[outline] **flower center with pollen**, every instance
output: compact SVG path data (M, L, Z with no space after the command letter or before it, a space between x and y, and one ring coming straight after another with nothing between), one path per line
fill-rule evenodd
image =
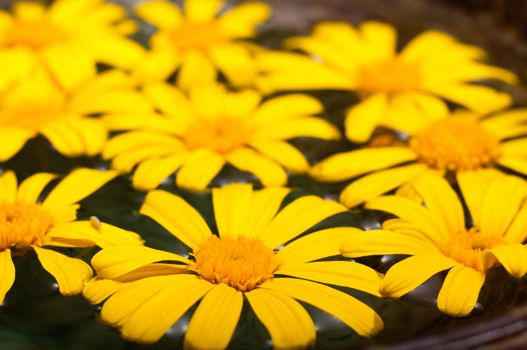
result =
M250 291L262 283L271 278L279 265L279 261L272 249L268 248L258 239L250 239L242 237L221 237L211 236L204 242L198 246L194 253L196 264L196 272L205 279L213 283L224 283L243 292Z
M357 82L358 89L362 94L367 95L380 92L389 93L399 93L412 90L416 90L419 86L421 81L420 67L415 64L403 62L399 59L395 58L393 59L364 66L358 71Z
M44 238L54 223L53 217L38 204L17 201L12 203L6 202L0 202L0 250L4 250L13 247L17 249L27 247L34 244L41 245Z
M221 118L213 120L203 119L197 121L188 128L182 138L187 147L192 150L202 148L207 148L221 154L225 154L248 143L251 136L252 132L244 120L237 118Z
M499 139L492 133L483 127L473 118L457 116L437 121L432 123L412 137L409 142L409 146L417 155L420 161L434 168L444 170L468 170L480 168L488 166L495 162L501 155Z
M174 45L181 50L185 51L188 50L204 50L213 45L223 43L229 41L229 39L220 29L216 23L212 22L206 23L188 23L174 30L171 34L171 38Z
M460 234L452 235L451 239L443 246L439 249L447 256L468 267L470 267L478 271L485 272L495 264L496 260L488 254L486 250L492 248L505 242L502 236L483 236L476 228L472 228L466 232Z
M25 21L17 20L4 32L0 39L1 43L6 46L25 46L35 50L41 49L55 43L63 41L67 39L67 35L63 29L48 21L43 20L39 21Z

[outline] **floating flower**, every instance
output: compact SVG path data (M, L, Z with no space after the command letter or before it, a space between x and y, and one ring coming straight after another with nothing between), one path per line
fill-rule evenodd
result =
M348 227L324 229L295 238L320 221L346 210L340 204L314 196L302 196L280 209L284 199L290 191L284 188L269 188L254 192L249 184L233 184L211 190L218 236L213 233L201 215L181 198L165 191L157 190L149 192L140 211L162 225L189 248L188 257L145 247L116 247L104 249L91 260L98 276L87 285L83 294L95 304L107 299L101 309L101 317L105 322L120 328L125 339L143 343L156 342L195 303L200 302L189 323L184 342L185 348L200 349L222 349L228 346L239 319L243 304L247 302L269 333L275 349L307 348L315 342L316 331L311 317L297 300L314 306L334 316L363 336L371 336L382 328L382 320L373 310L356 299L325 284L349 287L377 295L379 276L374 270L358 263L346 261L316 261L339 253L339 247L345 238L359 230Z
M446 34L434 31L422 33L410 42L400 53L396 52L397 39L395 29L390 25L372 21L364 23L357 29L347 23L323 23L316 26L312 36L289 39L287 46L307 52L313 58L298 54L271 52L262 52L258 60L261 67L267 75L261 78L259 83L264 90L333 89L357 91L362 100L359 104L349 109L345 118L346 137L355 142L366 142L376 127L389 125L408 109L433 110L441 97L482 114L504 108L512 102L510 96L485 86L471 84L484 79L498 79L513 84L516 80L515 75L503 69L482 64L485 53L479 48L462 44Z
M178 85L186 89L202 81L215 80L218 68L234 85L242 86L255 83L256 71L252 53L256 45L244 40L255 37L257 26L267 20L271 11L266 4L259 2L246 2L220 13L225 2L221 0L184 0L184 13L174 2L163 0L155 0L142 3L137 8L137 15L158 28L150 41L152 51L138 67L144 79L150 80L154 76L164 79L179 68Z
M527 197L527 185L525 181L511 176L502 176L491 180L476 178L460 182L461 191L470 211L470 218L465 218L462 204L456 193L442 177L426 173L414 182L414 188L424 201L424 206L410 199L396 196L386 196L375 199L367 204L368 209L384 211L392 214L399 218L385 221L383 227L386 231L366 231L351 236L342 249L344 256L351 257L391 254L411 255L390 268L381 283L380 291L383 295L396 298L406 294L440 271L449 270L438 295L437 306L443 312L453 316L466 316L473 310L488 270L500 264L513 277L522 278L527 272L527 248L523 243L527 236L527 207L524 202ZM471 223L467 228L466 221Z
M96 74L96 63L103 63L121 67L130 67L144 54L142 47L123 36L134 30L135 25L126 19L126 11L116 4L107 3L103 0L56 0L48 7L33 1L14 1L11 13L0 11L0 57L2 64L1 71L4 79L8 77L25 77L32 80L34 69L45 69L63 88L71 89Z
M56 176L48 173L38 173L26 179L18 186L15 174L9 170L0 176L0 268L2 275L0 286L0 297L2 301L14 282L15 272L12 256L22 254L28 250L33 249L42 265L57 281L61 295L73 295L81 293L85 282L91 278L92 272L90 266L81 260L69 257L48 248L57 247L80 248L97 246L106 247L116 244L123 245L129 244L140 245L141 241L137 235L100 222L95 219L91 221L76 221L76 212L79 207L78 202L92 193L114 177L117 173L108 171L104 172L88 169L77 169L67 176L51 190L44 200L40 201L43 191Z
M315 178L322 181L335 182L362 176L349 184L340 195L340 201L349 207L353 207L407 183L423 173L432 171L442 174L454 172L458 179L477 176L483 172L498 171L502 167L527 175L527 110L521 109L504 112L488 117L479 117L467 112L457 112L450 116L445 116L447 106L443 106L444 112L423 119L409 113L405 116L410 120L407 130L408 139L404 141L397 141L392 145L377 147L370 147L334 155L314 166L310 173Z
M112 167L123 172L130 172L135 165L140 164L134 173L133 184L138 189L154 189L161 181L178 170L176 180L178 186L193 190L203 190L228 162L238 169L255 174L265 186L282 185L288 181L285 169L300 174L308 169L308 164L302 153L285 141L297 137L312 137L324 139L335 139L339 137L339 131L327 121L309 115L321 112L322 106L316 99L303 95L286 95L261 102L261 95L254 91L229 92L221 85L203 85L195 87L187 95L167 84L162 83L145 86L145 93L150 97L162 114L147 113L109 116L105 119L111 129L133 131L113 137L108 143L103 153L104 158L113 158Z
M2 143L0 150L0 161L6 161L15 155L24 145L28 140L39 134L43 134L60 153L69 157L74 157L84 155L93 156L100 152L107 139L107 129L98 118L92 118L92 114L144 110L150 110L150 103L136 91L126 75L116 71L110 71L102 74L84 83L74 90L67 93L62 90L51 80L49 76L41 71L35 74L31 80L24 80L0 91L0 136Z

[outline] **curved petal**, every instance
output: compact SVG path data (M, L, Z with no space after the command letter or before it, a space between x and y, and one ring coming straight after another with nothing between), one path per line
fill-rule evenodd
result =
M188 159L188 155L184 153L182 154L178 154L162 158L148 159L139 164L134 173L132 182L134 188L146 191L154 189L168 177L176 172Z
M189 154L191 155L179 171L176 177L176 181L177 185L183 188L197 191L204 190L213 179L221 170L225 163L225 159L221 156L210 150L206 149L199 149Z
M144 92L158 109L162 111L162 113L171 118L170 120L180 126L178 129L184 130L195 118L191 103L186 95L179 88L164 82L155 83L147 84L144 88Z
M253 191L248 223L246 228L245 237L256 237L260 232L264 231L265 227L269 224L278 211L285 197L289 194L291 190L287 188L276 187L274 188L266 188L259 191Z
M341 286L355 289L363 291L373 295L380 296L379 291L379 286L381 279L379 273L367 266L355 262L339 261L324 261L322 262L314 262L302 264L281 268L275 273L313 281L321 283Z
M276 278L264 283L260 287L282 293L291 297L312 305L332 315L340 320L359 334L359 335L369 337L374 335L380 331L383 327L383 321L376 312L366 305L354 298L344 293L330 287L321 284L299 279L283 278Z
M372 60L383 61L392 58L395 54L397 42L397 35L395 27L389 24L376 21L367 21L360 26L359 31L364 44L363 50L365 51L364 56L367 53Z
M184 345L186 349L226 349L231 339L239 319L242 310L243 302L243 296L241 292L225 284L219 283L204 296L189 322L184 341ZM202 336L206 331L206 337Z
M331 156L319 163L313 166L309 173L310 176L320 181L337 182L349 179L369 172L375 171L417 159L415 153L406 147L378 147L376 148L366 148L354 151L341 153Z
M114 279L137 269L143 266L160 261L172 261L180 265L193 265L191 261L176 254L141 246L128 245L124 246L119 246L109 247L102 250L93 257L91 263L100 278Z
M501 156L497 162L497 163L502 166L509 169L522 174L523 175L527 175L527 160L522 157L514 156Z
M441 271L452 268L459 263L438 253L432 254L425 254L421 253L407 258L392 266L385 275L380 284L380 293L387 297L398 298L408 293L422 284L431 277Z
M177 85L187 91L191 89L195 86L206 85L216 82L217 78L217 71L208 57L202 53L197 51L190 51L183 59L179 72L177 80ZM210 0L211 2L217 0Z
M6 171L0 175L0 200L8 202L15 202L17 195L17 189L18 183L16 175L13 171Z
M511 244L495 246L489 250L498 260L505 269L513 276L518 278L522 278L527 272L527 248L525 245L517 243L518 244Z
M68 175L58 184L54 188L42 203L44 208L65 206L76 203L98 190L98 189L111 180L116 177L117 173L113 171L101 171L93 169L81 168L73 171Z
M307 116L306 117L284 120L280 122L280 128L276 128L276 124L269 124L263 125L254 132L253 140L257 142L264 141L270 141L287 140L298 137L308 137L326 140L337 140L341 138L340 131L332 124L321 118Z
M193 207L180 197L165 191L160 190L156 190L148 193L139 212L143 215L148 216L161 225L186 245L193 249L206 240L212 234L207 224L201 215Z
M315 325L306 310L300 304L290 297L274 290L257 288L244 294L245 295L256 315L268 331L275 349L299 349L310 348L315 341L316 335Z
M2 147L0 147L0 161L4 162L8 160L18 153L23 147L28 140L34 136L34 132L18 128L2 127L0 129L0 138L2 141Z
M287 184L287 174L283 168L273 161L249 148L241 148L232 152L227 155L227 161L237 168L241 170L249 172L255 175L261 182L265 186L281 186Z
M308 95L300 94L290 94L282 96L269 99L263 102L251 117L251 123L255 125L272 124L283 120L299 118L299 117L304 116L317 114L322 112L324 108L320 101Z
M29 203L37 203L40 197L43 190L51 181L57 177L57 175L48 173L38 173L27 178L20 184L16 198L21 201Z
M417 177L428 169L426 165L420 164L412 164L407 166L401 166L391 169L379 171L375 173L369 174L352 182L341 192L339 200L345 205L350 208L357 206L365 202L375 198L400 186Z
M248 184L232 184L219 188L213 188L212 194L214 214L218 230L219 236L243 236L246 234L253 197L253 192L252 185Z
M254 82L257 72L252 55L248 46L244 46L239 43L231 42L211 47L209 53L211 59L232 84L239 87L248 86Z
M260 232L257 236L269 247L275 248L285 243L299 235L323 220L338 213L345 212L346 208L336 202L329 200L325 200L316 196L304 196L289 204L278 213L264 230Z
M15 267L12 260L11 253L10 249L6 249L0 253L0 275L1 279L0 288L0 303L2 303L7 293L11 288L15 278Z
M270 7L266 4L262 2L251 1L249 2L240 4L222 14L217 21L219 27L224 32L233 37L249 37L256 34L256 27L268 19L270 15L271 11Z
M304 173L308 170L309 164L302 152L297 149L293 146L286 142L253 142L249 145L260 153L278 163L289 171L299 174Z
M190 22L206 22L212 20L216 15L219 11L223 5L223 0L184 0L184 8L185 14L187 18Z
M485 280L485 273L477 271L471 268L465 267L462 265L457 265L449 271L438 295L437 304L440 311L454 317L460 317L467 316L473 309L476 303L482 286Z
M368 141L370 139L371 135L383 117L385 116L388 105L388 97L384 94L374 94L350 109L347 113L345 119L345 129L346 137L351 141L361 143Z
M50 273L56 280L58 284L60 293L63 295L76 295L81 293L85 284L92 276L92 270L90 266L80 259L71 258L54 251L34 246L33 247L44 269Z
M507 230L504 236L505 240L510 243L522 243L526 240L527 236L527 205L524 205L518 212L516 216Z
M183 19L181 12L178 6L170 1L162 0L155 0L139 4L135 9L136 14L141 18L160 29L172 29L180 25Z
M87 282L83 290L83 297L90 301L93 304L99 304L118 291L126 287L126 283L123 283L112 280L104 279L100 279L99 277L95 277Z

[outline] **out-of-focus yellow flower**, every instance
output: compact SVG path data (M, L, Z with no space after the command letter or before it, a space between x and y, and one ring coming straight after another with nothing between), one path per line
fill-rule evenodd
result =
M329 140L340 138L339 130L326 121L311 115L321 112L322 106L319 101L309 96L297 94L278 97L261 102L262 95L255 91L228 92L224 86L217 84L202 85L192 88L187 95L180 90L166 83L146 85L145 94L149 96L160 113L126 114L106 116L105 120L110 129L132 131L112 137L102 154L106 159L113 158L112 168L124 172L129 172L139 163L133 177L133 183L136 188L153 189L164 179L177 171L176 180L178 186L193 190L203 190L227 163L241 170L252 173L266 186L284 185L287 181L286 169L294 173L306 172L310 165L301 152L285 141L297 137L311 137Z
M511 103L510 96L486 86L471 84L486 79L495 79L515 84L517 78L512 72L480 63L486 53L477 47L462 44L446 34L434 31L428 31L414 38L400 53L396 52L397 39L395 29L390 25L377 22L366 22L357 28L345 23L324 23L317 25L311 36L292 38L285 43L288 47L305 51L310 57L298 54L275 52L260 52L258 62L265 75L259 79L259 84L264 91L310 89L335 89L356 91L362 101L348 110L345 121L346 135L353 142L366 142L376 127L394 123L407 109L429 110L435 108L440 97L468 108L478 113L488 113L505 107Z
M526 237L527 207L525 203L527 196L527 182L516 177L502 176L489 181L480 178L460 184L462 194L470 210L470 220L466 220L462 204L456 193L442 177L426 173L414 182L415 191L422 197L424 205L407 198L396 196L386 196L375 199L367 204L368 209L384 211L398 217L383 222L383 230L361 232L351 236L342 247L344 256L351 257L392 254L410 256L392 266L381 281L380 292L385 296L398 298L413 290L440 271L449 270L437 298L437 306L443 312L456 317L466 316L473 310L489 269L501 265L512 276L522 278L527 272L527 248L524 244ZM467 228L465 222L473 222Z
M29 139L39 134L43 134L61 154L71 157L86 155L91 156L98 154L102 150L107 138L107 129L99 119L91 116L95 114L123 112L127 111L150 110L150 104L135 88L134 84L128 76L118 71L108 71L85 82L73 90L66 92L56 85L49 75L40 71L34 74L32 79L22 80L10 86L0 90L0 138L2 142L0 149L0 161L8 160L18 152Z
M135 234L97 221L96 226L91 220L77 221L78 202L91 194L116 176L116 172L87 169L77 169L67 176L42 200L42 192L56 176L48 173L38 173L26 179L18 187L16 175L9 170L0 176L0 270L2 274L0 285L0 301L2 301L12 285L15 278L15 267L12 260L12 255L22 254L28 250L33 249L42 265L57 281L61 294L66 295L81 294L86 281L92 277L92 268L80 259L71 258L48 248L55 247L81 248L94 246L107 247L114 245L142 245L140 238Z
M233 85L244 86L255 83L256 70L252 55L257 46L243 39L250 39L256 35L256 27L269 18L270 10L266 4L259 2L247 2L221 12L224 0L184 0L182 11L175 3L165 0L153 0L144 2L137 7L137 15L158 28L150 40L152 52L148 54L136 69L136 73L141 80L163 80L179 68L178 85L185 89L204 81L216 80L217 70L221 71Z
M124 36L135 30L135 24L126 19L126 11L120 6L101 0L56 0L48 7L36 2L28 1L15 1L11 12L0 11L0 62L0 83L8 82L12 79L23 78L32 79L35 69L45 69L64 89L71 89L96 74L96 62L124 68L130 67L138 61L144 54L141 46Z
M470 182L472 178L500 173L500 166L527 175L527 110L521 109L508 111L485 117L478 117L471 112L459 111L450 116L444 104L441 113L429 114L424 118L419 118L419 114L411 114L410 110L398 120L397 125L406 124L407 140L396 140L393 144L379 147L366 147L358 150L336 154L315 165L310 171L310 175L319 181L337 182L349 179L354 179L343 191L340 196L341 202L348 206L353 207L407 183L425 172L435 172L440 174L455 173L459 182Z
M302 349L311 347L315 341L316 329L311 317L299 301L309 304L334 316L362 336L372 336L382 329L383 321L374 310L353 297L325 284L357 289L378 296L379 274L365 265L347 261L317 261L324 258L338 255L340 246L348 237L359 232L356 228L346 227L332 228L309 233L297 238L308 229L326 218L345 211L344 207L333 201L325 200L315 196L302 196L282 208L281 204L290 190L283 188L269 188L254 192L250 184L233 184L214 189L212 195L217 230L214 234L199 212L181 198L165 191L156 190L148 193L140 212L154 219L189 248L186 256L144 247L111 247L98 253L91 261L98 276L89 282L83 294L94 303L104 302L100 315L105 322L120 328L124 339L144 343L154 343L195 304L200 302L190 319L184 341L184 349L223 349L228 346L246 302L267 329L275 349Z

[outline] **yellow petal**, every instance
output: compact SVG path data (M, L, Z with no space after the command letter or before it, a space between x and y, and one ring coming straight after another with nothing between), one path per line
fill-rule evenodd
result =
M51 250L33 246L33 247L44 269L50 273L56 280L58 284L60 293L67 296L79 294L82 292L85 284L92 276L92 270L90 266L80 259L71 258Z
M223 157L208 149L198 149L191 153L188 159L179 171L176 177L176 181L177 185L185 189L197 191L204 190L213 179L221 170L225 164L225 160Z
M184 8L186 16L190 22L206 22L213 19L223 5L223 0L184 0Z
M232 184L219 188L214 188L212 192L214 215L220 236L241 236L245 235L249 221L249 215L251 208L253 191L251 184Z
M507 242L512 243L521 243L525 241L527 237L527 230L525 229L527 226L527 207L525 204L518 212L512 222L510 226L507 230L504 236Z
M515 139L510 141L502 142L500 146L502 154L506 156L521 157L525 158L527 155L527 138L521 138L519 139Z
M352 227L339 227L326 229L314 232L294 240L279 251L277 255L281 261L281 266L285 267L291 264L296 266L297 264L317 260L328 257L340 255L342 245L347 242L348 238L353 237L353 235L363 231Z
M454 317L461 317L469 315L476 303L482 286L485 280L485 274L470 268L465 267L461 265L457 265L449 271L440 291L437 300L437 304L440 311Z
M202 53L195 51L190 51L185 57L182 62L177 81L178 86L187 91L195 86L206 85L215 82L217 77L217 73L216 69L212 64L209 58ZM211 2L216 0L206 0Z
M138 16L156 27L162 29L173 29L182 23L182 15L178 6L170 1L162 0L155 0L139 4L135 10Z
M183 150L182 142L178 138L168 134L154 131L132 131L113 137L107 144L103 152L103 158L108 159L134 151L141 150L147 148L158 149L160 150L164 148L173 151L169 153L177 152ZM155 151L151 154L157 154Z
M404 147L378 147L376 148L366 148L355 151L340 153L329 157L314 166L310 171L310 176L320 181L337 182L351 178L373 171L386 168L416 159L415 153L408 148Z
M195 118L192 105L186 95L179 89L166 83L153 83L145 85L144 89L144 93L152 100L154 105L166 115L173 118L171 119L178 125L185 126L194 121Z
M501 156L497 163L502 166L509 169L522 174L525 175L527 174L527 160L522 157L512 156Z
M298 118L280 121L280 128L276 128L276 124L268 124L257 129L252 138L256 141L287 140L298 137L308 137L326 140L336 140L340 139L340 132L334 125L320 118L312 117L305 117L301 118Z
M208 238L212 234L207 224L201 215L190 205L180 197L165 191L157 190L148 193L139 212L143 215L148 216L164 227L177 238L192 249Z
M94 277L86 283L85 287L83 291L83 297L89 300L93 304L99 304L112 295L126 286L126 284L112 280L106 279L101 279L98 277Z
M28 140L34 136L34 132L29 130L25 130L20 128L8 127L0 127L0 139L4 141L2 141L2 147L0 147L0 161L4 162L8 160L18 153L22 148Z
M11 253L10 249L6 249L0 253L0 274L1 278L0 289L0 302L3 303L6 293L10 290L15 278L15 267L11 257Z
M407 258L397 263L390 268L381 282L380 287L381 294L388 297L398 298L413 290L422 284L432 276L444 270L451 268L457 264L457 262L438 253L432 254L424 254L422 253L417 255Z
M222 283L220 283L213 288L204 296L189 322L184 341L184 349L226 349L231 339L241 314L243 303L243 297L242 293L233 288ZM205 331L207 336L203 336Z
M340 320L359 334L359 335L367 337L373 336L383 328L383 324L382 320L376 312L358 300L344 293L330 287L320 284L300 279L282 278L276 278L261 285L261 288L270 289L284 294L314 306L332 315Z
M313 262L304 264L294 265L279 269L276 273L327 284L336 285L360 290L370 294L380 296L379 292L380 274L368 266L354 262L338 261L326 261L322 262Z
M299 235L323 220L338 213L346 212L346 208L336 202L329 200L325 200L316 196L304 196L289 204L278 213L264 230L257 235L269 247L275 248Z
M427 166L420 164L412 164L407 166L401 166L391 169L379 171L365 176L354 181L343 190L340 195L340 201L345 205L350 208L357 206L365 202L375 198L400 186L417 177L427 170Z
M112 171L101 171L93 169L81 168L73 171L68 175L58 184L53 189L44 201L42 205L44 208L64 206L76 203L96 191L106 183L114 178L117 174Z
M187 154L184 153L157 159L148 159L139 164L133 175L133 187L136 189L147 191L155 188L168 177L176 172L187 159Z
M265 229L265 228L271 221L278 211L285 197L290 193L290 189L278 187L267 188L257 191L253 191L252 196L252 204L250 208L248 223L245 234L246 237L252 237L256 236Z
M12 171L7 171L2 173L0 177L0 200L8 202L13 202L16 200L17 192L17 188L18 184L16 174Z
M384 230L370 230L363 232L357 233L349 236L341 247L341 251L344 256L353 258L374 255L409 255L424 254L439 253L438 249L425 235L408 234L404 232L395 232Z
M362 143L369 140L373 132L378 125L382 118L386 115L386 111L388 102L388 97L383 94L374 94L350 109L346 115L345 120L345 125L346 137L353 142Z
M277 162L290 172L298 174L305 173L309 167L307 160L301 152L293 146L286 142L263 142L252 142L250 145L260 153L269 158Z
M168 261L175 262L180 265L193 264L188 260L176 254L141 246L127 245L119 246L109 247L102 250L93 257L91 263L100 278L114 279L137 269L143 266L160 261Z
M19 189L18 187L17 199L24 202L31 203L36 203L44 189L49 183L51 181L57 177L55 174L45 173L38 173L27 178L21 183Z
M211 59L233 85L242 87L254 84L257 72L255 63L250 51L249 47L241 45L240 43L224 43L226 44L212 46L209 52Z
M490 249L490 251L499 261L504 268L513 276L518 278L522 278L527 272L527 247L522 244L508 244L506 245L502 245L496 246Z
M267 289L262 289L258 288L244 294L245 295L258 319L260 320L269 333L273 344L273 348L278 349L299 349L310 348L315 341L316 333L315 326L311 318L303 306L290 297L279 292Z
M385 23L374 21L367 21L362 24L359 29L364 45L362 49L366 51L369 57L376 61L384 61L394 57L397 43L397 34L395 28L391 25Z
M158 341L166 332L187 310L215 286L214 285L195 276L181 275L182 276L170 276L172 281L166 284L155 294L150 298L139 304L137 308L123 321L122 334L123 338L129 340L142 343L152 343ZM176 277L185 277L181 281L177 281Z
M270 7L266 4L262 2L250 1L252 2L242 3L223 13L218 19L218 25L222 32L234 37L248 37L256 35L256 27L268 19L270 15L271 11Z
M287 175L284 169L278 164L266 157L248 148L240 148L227 155L227 161L237 168L241 170L249 172L255 175L261 182L265 186L281 186L287 184Z
M180 53L176 51L171 47L159 47L145 53L139 62L131 70L131 74L140 82L145 83L143 84L162 82L167 80L170 75L177 70L181 62L181 58Z
M323 106L320 101L310 96L301 94L288 94L290 95L281 96L269 99L263 102L255 113L251 116L251 123L258 125L269 123L272 124L284 120L298 118L302 116L317 114L323 112Z

